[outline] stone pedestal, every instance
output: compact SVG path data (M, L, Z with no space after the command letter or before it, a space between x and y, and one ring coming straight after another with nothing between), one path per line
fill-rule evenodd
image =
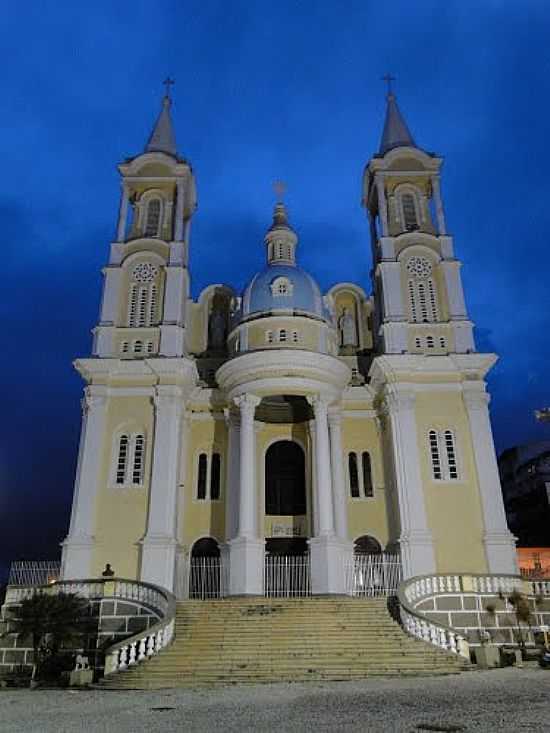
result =
M345 542L333 535L313 538L309 541L311 576L311 590L313 595L325 595L329 594L342 595L346 593L346 575L353 558L352 542Z
M264 553L265 544L263 540L244 537L238 537L229 541L223 550L222 555L223 559L227 558L229 566L229 583L228 592L230 596L237 596L250 595L259 596L263 595Z

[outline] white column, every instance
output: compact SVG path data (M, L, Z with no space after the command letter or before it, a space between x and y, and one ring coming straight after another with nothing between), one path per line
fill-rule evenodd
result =
M188 598L189 588L190 553L183 543L184 537L184 521L185 499L187 484L187 472L189 456L189 443L191 431L190 420L190 413L183 409L181 416L178 482L176 500L176 536L178 543L176 550L175 570L174 593L178 599Z
M309 399L313 407L315 419L315 454L316 484L315 489L317 496L318 518L316 525L316 536L309 541L311 572L311 586L313 594L345 594L346 563L351 562L351 545L335 534L331 456L328 426L328 407L329 399L322 394Z
M518 574L515 539L508 529L504 507L497 461L488 407L490 397L485 391L484 385L474 385L470 386L465 384L463 394L469 421L480 494L485 531L484 542L489 573L500 574L505 573Z
M238 536L228 542L229 570L229 591L231 595L261 595L263 591L264 540L258 537L256 517L256 497L257 489L255 481L256 441L254 418L255 409L261 399L251 394L244 394L234 399L240 413L239 450L239 491Z
M338 537L344 540L348 541L348 509L347 494L345 489L344 470L344 456L342 447L341 424L341 415L340 410L333 409L328 412L330 439L330 448L333 492L335 532Z
M183 241L184 227L183 215L184 211L184 195L185 191L184 186L184 182L181 178L176 181L176 204L175 211L174 234L174 240L177 242Z
M127 184L123 182L119 213L117 231L117 242L124 242L126 238L127 219L129 199L129 190Z
M332 498L332 484L330 460L330 450L328 428L328 399L319 396L311 400L315 418L315 458L319 515L318 536L334 536L334 518Z
M183 403L181 389L174 386L157 386L154 400L155 408L155 425L152 475L151 479L147 530L142 543L141 579L172 591L174 587L175 561L177 542L176 531L177 501L179 470L181 422Z
M391 427L396 486L398 499L401 530L400 543L404 577L408 578L418 575L434 573L436 569L432 535L428 527L419 459L419 447L415 411L415 394L410 391L394 387L386 391L384 407L389 417Z
M436 213L438 233L440 235L446 235L446 225L440 189L440 181L439 176L435 175L431 179Z
M378 206L382 232L381 231L382 236L388 236L389 231L388 228L388 216L387 203L384 186L384 180L379 174L375 176L375 182L377 190Z
M240 459L240 424L237 416L226 410L225 416L228 433L227 447L228 453L226 469L227 471L227 490L225 498L226 516L226 539L229 540L237 537L239 524L240 488L240 475L239 471Z
M77 468L69 533L63 544L62 571L62 579L83 579L91 577L92 573L91 559L94 542L94 530L95 504L98 488L103 455L103 445L106 427L107 407L107 399L105 388L90 387L86 388L82 406L83 414Z

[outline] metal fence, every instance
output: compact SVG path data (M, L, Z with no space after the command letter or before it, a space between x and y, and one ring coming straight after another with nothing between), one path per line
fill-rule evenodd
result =
M303 597L311 595L310 571L310 560L309 555L297 556L275 555L266 555L264 569L264 596L269 597Z
M31 586L35 586L44 585L59 579L61 565L60 561L14 561L11 565L9 576L8 585Z
M402 579L402 566L400 556L395 554L380 553L376 554L355 555L352 561L346 566L346 587L348 595L367 597L396 595L399 583Z
M221 559L214 557L193 557L190 562L189 598L202 600L225 597L227 584L226 577Z

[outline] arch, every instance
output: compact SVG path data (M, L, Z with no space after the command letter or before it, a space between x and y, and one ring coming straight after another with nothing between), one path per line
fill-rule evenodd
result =
M379 541L373 535L362 535L355 539L354 544L354 555L378 554L382 554L382 547Z
M219 545L216 539L210 536L206 536L198 539L193 543L191 550L191 558L197 558L199 557L220 558L220 552Z
M298 516L306 514L306 481L305 458L304 450L297 442L289 440L278 440L271 444L265 454L265 514L269 516Z

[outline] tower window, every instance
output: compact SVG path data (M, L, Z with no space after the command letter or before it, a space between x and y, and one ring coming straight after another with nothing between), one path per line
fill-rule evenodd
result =
M426 344L427 348L431 349L434 348L434 337L430 335L429 334L426 338Z
M291 281L286 277L276 277L272 282L270 286L271 291L274 296L278 297L291 296L293 291L293 285Z
M200 501L206 499L207 475L207 454L202 452L199 456L198 464L197 485L197 497Z
M425 323L438 321L439 317L438 313L437 290L436 285L432 276L432 265L428 258L417 256L411 256L407 262L406 269L409 277L407 284L410 311L412 322L416 323L420 322Z
M153 353L154 349L154 344L152 341L148 341L146 345L146 352L149 354Z
M136 435L134 441L134 455L133 462L132 483L135 485L139 485L143 483L143 474L144 452L144 435Z
M122 435L119 440L116 475L116 483L120 485L125 483L128 458L128 454L129 440L127 435Z
M293 331L292 334L292 340L294 343L298 343L299 339L299 335L297 331Z
M442 475L441 462L439 449L438 436L436 431L430 429L429 434L429 439L432 470L433 478L437 480L442 480Z
M287 340L287 333L286 329L280 329L279 332L279 342L286 342Z
M119 487L142 486L144 481L145 449L145 437L143 433L139 433L131 435L124 434L119 437L116 444L116 462L114 474L114 483Z
M446 455L447 461L448 475L449 479L458 479L458 471L457 467L455 446L453 433L449 430L445 430L444 434Z
M415 344L416 348L421 348L421 338L419 337L415 337Z
M142 262L135 267L132 273L132 277L134 281L130 286L129 296L127 326L132 327L149 327L157 322L158 302L158 290L157 281L159 274L159 269L153 264L149 262Z
M363 484L363 492L365 497L373 497L373 488L372 475L370 454L367 452L362 452L362 462Z
M444 337L440 337L439 340L439 344L441 348L446 348L446 340Z
M414 194L406 193L401 196L402 210L403 208L404 226L406 231L413 231L418 229L418 222Z
M351 498L360 498L359 481L357 459L357 453L351 452L348 456L348 461L349 477Z
M267 344L268 343L273 343L274 338L273 333L274 332L270 330L268 331L267 331L265 335Z
M218 500L220 496L221 461L220 453L213 453L211 463L210 493L210 498L213 500Z
M144 235L147 236L155 237L159 235L159 231L161 208L161 204L160 199L154 198L148 201L146 212L146 222L144 231Z
M143 342L140 340L136 340L133 345L133 352L136 354L141 354L143 350Z
M128 353L129 349L129 342L127 341L122 341L120 349L123 354L124 354Z
M454 432L449 429L442 431L429 430L429 438L433 479L438 480L448 481L458 479L459 475Z

